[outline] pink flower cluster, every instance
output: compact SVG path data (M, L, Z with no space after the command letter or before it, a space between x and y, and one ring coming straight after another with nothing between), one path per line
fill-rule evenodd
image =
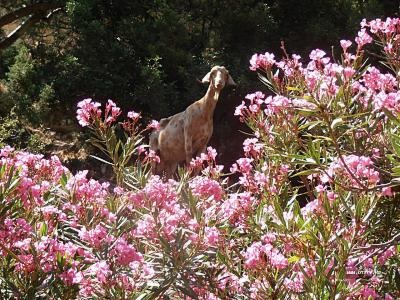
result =
M213 197L216 200L221 200L223 195L223 191L219 183L215 180L206 177L198 176L194 178L193 178L190 183L189 185L192 191L193 195L203 198Z
M94 117L100 117L101 115L101 110L98 108L102 105L101 104L97 102L93 102L92 98L88 98L81 101L77 104L78 108L77 113L77 118L79 122L79 123L82 127L89 126L91 123Z
M144 284L153 274L140 253L136 250L135 246L122 237L114 238L113 225L116 220L115 214L106 207L106 197L109 197L108 183L101 184L97 181L86 178L87 171L79 172L73 177L57 158L45 159L39 155L15 151L7 146L0 151L0 183L8 204L15 209L4 212L6 217L0 220L0 256L9 258L9 263L28 280L40 276L41 280L48 281L52 278L59 278L65 285L79 287L80 296L90 297L97 293L106 293L104 288L112 286L128 286L133 292L139 286ZM119 273L127 269L132 273L127 277L121 277L110 285L109 279L113 272ZM98 254L106 248L110 250L100 260ZM92 223L93 218L101 223ZM135 282L135 289L129 284Z
M380 180L380 176L378 171L374 169L374 163L369 157L353 155L349 155L347 156L343 156L342 159L338 158L331 164L327 172L322 179L324 182L328 182L332 180L335 176L337 181L339 178L347 180L350 182L351 186L359 188L372 187L376 186Z
M351 299L378 298L393 299L398 295L388 277L378 274L348 277L344 272L356 270L358 266L387 271L398 263L399 255L394 238L379 245L384 226L379 220L385 213L372 199L389 206L397 194L390 181L397 157L387 138L393 137L393 128L379 120L387 119L386 112L398 113L398 84L395 76L381 73L377 68L370 67L362 70L357 66L363 48L377 32L392 42L399 23L390 19L366 23L356 38L357 54L350 53L352 42L342 39L342 62L332 61L322 49L312 50L309 63L303 65L298 55L288 56L277 62L271 53L254 54L250 62L250 69L263 72L273 88L274 95L257 92L249 94L235 112L255 134L243 141L243 156L232 165L231 172L239 179L231 186L221 173L222 167L216 164L217 151L210 147L199 157L193 159L187 172L180 182L153 176L134 166L128 166L135 170L110 190L111 184L87 178L87 170L71 175L55 156L49 159L5 147L0 150L0 265L2 272L1 291L10 282L19 286L11 288L13 294L18 289L23 293L33 288L40 293L55 297L53 289L69 298L106 298L168 297L179 299L223 299L318 298L324 290L337 289L336 297ZM122 112L112 100L107 101L103 118L99 103L86 99L78 104L78 119L81 125L102 133L108 133ZM122 126L130 133L129 140L136 138L139 114L131 111ZM145 161L157 162L157 154L148 150L148 145L130 148L133 153L146 156ZM159 124L152 122L146 128L157 129ZM396 236L396 227L391 227L391 234Z
M388 35L395 34L399 34L400 32L399 26L400 24L400 19L398 18L393 18L389 17L385 19L387 20L382 20L379 18L372 20L368 23L365 18L362 20L361 25L363 28L368 27L370 28L371 32L375 34L382 33Z
M91 125L97 120L99 120L102 114L101 108L101 104L92 100L90 97L81 101L77 105L78 109L77 110L77 119L80 125L84 127ZM117 106L115 102L109 99L105 107L104 116L104 121L105 125L109 125L115 122L121 113L121 109Z
M37 155L26 152L18 152L14 153L12 148L6 147L2 152L0 159L0 166L3 166L11 171L11 167L18 170L18 176L19 184L16 193L20 196L25 208L27 209L35 207L38 205L43 205L46 200L45 196L49 189L56 184L57 184L64 172L68 172L66 168L61 163L57 156L52 156L49 160L43 159L43 155ZM5 180L7 178L0 178L0 179ZM11 194L9 199L12 199Z
M245 266L250 269L267 268L268 265L279 270L284 269L288 266L288 261L281 252L268 243L264 244L260 242L254 242L251 246L247 248L244 254L245 262Z
M250 70L255 71L258 69L267 69L274 65L276 61L275 61L274 57L275 58L274 54L272 54L267 52L264 54L254 54L250 60Z
M117 117L121 114L121 109L115 105L117 104L111 100L108 100L105 110L105 122L106 124L110 124L116 121Z

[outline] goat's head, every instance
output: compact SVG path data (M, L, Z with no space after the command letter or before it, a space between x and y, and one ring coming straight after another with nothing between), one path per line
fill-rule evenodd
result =
M210 83L214 89L218 90L222 90L226 84L231 85L236 85L236 84L230 75L227 69L223 66L214 66L209 73L207 73L202 80L203 83Z

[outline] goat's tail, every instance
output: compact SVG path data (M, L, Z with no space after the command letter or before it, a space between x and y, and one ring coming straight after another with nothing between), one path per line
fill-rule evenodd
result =
M168 117L170 118L164 118L159 121L160 127L158 130L152 132L149 137L149 143L150 149L156 152L160 151L159 150L159 147L158 142L160 131L165 128L171 119L173 117Z
M159 121L160 127L161 128L157 130L152 132L149 137L149 143L150 149L157 152L158 150L159 152L158 141L160 131L166 127L170 121L172 117L168 117L170 118L164 118Z
M174 116L171 116L167 118L163 118L159 121L160 127L160 129L164 129L168 124L172 118Z

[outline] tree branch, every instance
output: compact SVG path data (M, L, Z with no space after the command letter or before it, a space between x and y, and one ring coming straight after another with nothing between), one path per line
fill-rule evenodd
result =
M0 51L10 46L18 39L26 33L30 28L43 19L49 19L55 13L61 11L65 4L59 3L35 3L28 6L23 7L1 17L0 18L0 27L13 22L18 19L29 16L26 20L22 21L18 27L13 31L4 39L0 41Z
M4 39L0 41L0 50L4 49L10 46L11 45L19 38L31 27L40 20L42 16L34 15L23 21L13 32L12 32Z
M50 10L54 10L59 8L63 8L66 4L58 3L35 3L30 5L20 8L1 17L0 18L0 27L2 27L13 22L18 19L31 15L41 14L45 13Z
M360 247L359 247L354 250L362 250L367 251L373 249L379 249L387 247L387 248L393 245L396 245L400 240L400 232L395 235L389 240L385 242L377 244L372 244L368 246Z

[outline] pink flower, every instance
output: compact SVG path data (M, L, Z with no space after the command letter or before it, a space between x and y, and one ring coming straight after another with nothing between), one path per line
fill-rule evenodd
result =
M92 102L92 98L88 98L81 101L77 104L78 108L77 113L77 118L79 122L79 124L83 127L90 125L93 118L96 117L100 117L102 111L98 108L102 105L101 104L97 102Z
M292 105L292 101L289 98L279 95L275 96L270 96L265 99L265 103L267 104L267 108L264 112L268 115L272 115L280 112L284 109L289 107Z
M219 237L220 233L218 229L215 227L206 227L205 230L204 235L205 233L205 243L208 245L213 246L217 245L219 241Z
M352 42L348 40L341 40L340 43L343 50L343 52L347 52L347 49L351 46Z
M115 186L113 190L115 194L119 196L123 195L124 191L125 190L121 187L119 186Z
M292 278L285 278L284 281L284 285L286 289L295 293L300 293L303 291L304 279L304 275L300 272L302 271L297 271L299 272L296 272L294 277Z
M373 41L371 36L367 33L365 28L363 28L358 32L358 36L355 39L356 44L357 42L358 48L359 49L360 49L365 45L370 43Z
M0 150L0 157L8 157L13 151L14 153L14 148L11 147L7 145L1 149Z
M98 262L97 262L89 267L87 271L89 274L93 274L96 275L97 279L100 283L107 283L108 279L108 278L111 274L112 273L106 261L102 260Z
M265 260L263 259L264 251L264 246L260 243L262 242L256 242L246 249L246 251L243 256L244 256L245 260L245 266L250 269L261 268L265 265Z
M352 78L356 71L351 67L345 67L343 70L343 74L345 79L348 80L351 78Z
M116 105L112 100L108 100L105 111L105 122L106 124L110 124L114 122L121 113L121 109L118 107Z
M323 52L325 51L318 49L314 49L316 50L312 50L309 56L311 60L321 60L326 54L326 52Z
M83 273L80 271L76 271L78 270L74 267L73 267L65 271L61 274L60 275L61 280L68 286L70 286L74 284L78 284L82 282L83 278Z
M333 201L338 198L338 194L337 194L332 191L328 191L327 194L327 196L328 200Z
M374 99L373 100L373 105L376 111L377 110L383 110L385 109L395 114L400 111L400 93L398 90L397 92L389 93L381 92L375 95Z
M223 191L219 183L216 181L207 177L198 176L191 180L190 184L189 185L192 191L193 195L205 198L212 197L216 200L221 200L223 193Z
M250 103L253 104L261 105L264 101L262 100L266 97L265 96L262 92L258 91L256 92L251 94L247 94L244 98L250 100Z
M160 125L158 121L154 120L152 120L147 126L148 130L149 129L159 130L160 129Z
M276 241L276 234L274 233L266 233L268 234L263 235L261 239L262 239L262 240L265 244L269 244L272 243Z
M20 271L24 272L29 273L34 271L36 267L33 256L32 254L29 254L25 255L18 255L18 261L15 266L15 271Z
M241 158L236 161L236 164L233 165L231 169L231 172L235 172L238 170L241 172L246 174L250 172L253 168L252 163L254 159L250 158Z
M146 199L147 200L161 208L169 207L170 203L175 203L177 198L177 193L175 187L175 182L173 181L163 182L159 176L151 176L146 185L142 191Z
M270 253L269 257L271 265L278 269L278 270L286 268L288 265L288 260L280 253L275 249Z
M342 159L337 158L330 166L327 172L332 175L343 176L342 179L346 179L350 181L353 186L360 187L360 183L367 186L375 186L380 180L380 176L378 171L373 168L373 161L369 157L352 155L344 156L343 155ZM348 174L350 170L351 174Z
M321 185L317 185L315 189L316 189L317 193L323 193L326 189L326 187Z
M250 60L250 70L255 71L258 69L267 69L274 65L275 63L274 56L275 55L267 52L264 54L254 54Z
M394 300L394 299L390 294L386 293L385 292L385 296L384 300Z
M382 190L381 196L383 196L390 197L394 195L394 194L391 187L383 187Z
M264 146L261 142L259 142L258 138L247 138L243 143L243 149L246 156L251 156L256 158L259 157Z
M135 111L131 111L127 113L127 117L135 121L137 121L140 117L140 113L134 112Z
M374 289L370 287L366 286L364 286L362 290L360 292L361 296L365 299L377 299L378 295Z
M101 245L108 243L112 240L112 237L108 235L107 229L101 225L99 224L93 229L88 231L85 227L82 228L79 233L79 237L83 240L89 242L90 245L96 248L100 248Z
M117 240L114 251L115 251L116 255L116 259L118 263L124 266L126 266L133 262L138 262L142 263L143 262L143 258L142 254L138 253L135 248L131 245L129 245L125 239L121 237Z
M255 200L248 191L247 192L239 193L230 194L228 199L223 202L220 208L220 212L219 213L224 220L228 220L232 223L235 223L244 221L250 212Z
M161 161L159 156L157 155L155 151L150 149L148 152L147 154L146 152L146 156L144 160L144 161L151 162L160 163L160 161Z
M391 18L389 17L384 21L379 18L369 21L371 22L366 22L365 18L363 21L364 27L365 27L369 26L372 33L380 35L389 36L393 34L397 34L398 33L397 29L397 25L399 25L400 23L400 19L398 18Z
M272 266L278 269L285 269L288 265L288 260L276 249L270 244L265 244L264 246L261 242L257 242L248 247L244 255L245 261L245 265L247 268L254 269L263 268L268 262Z
M319 199L315 199L315 200L308 202L302 209L301 207L301 212L304 217L309 217L307 216L312 215L316 212L317 212L321 211L322 207L322 204L320 200Z
M242 101L242 102L239 106L238 105L235 109L234 115L236 116L240 116L242 117L244 116L247 109L247 106L246 106L244 101Z
M217 149L212 148L214 147L208 146L206 150L207 150L207 152L208 160L215 161L216 158L218 154L216 150Z
M149 215L144 215L141 219L136 222L136 227L132 232L133 236L138 237L153 238L157 235L156 229L156 225L153 217Z

